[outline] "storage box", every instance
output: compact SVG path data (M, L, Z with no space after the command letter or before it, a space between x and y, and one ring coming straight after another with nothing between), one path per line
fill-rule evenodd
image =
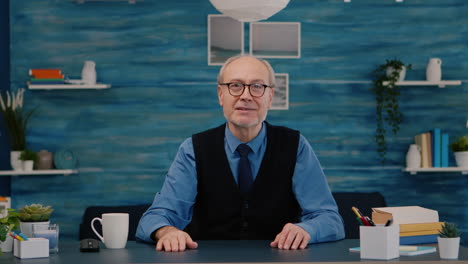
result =
M15 256L21 259L36 258L40 258L49 257L49 240L44 238L30 238L26 241L20 241L16 239L14 241L14 256Z
M383 226L360 226L360 249L361 247L360 256L363 259L377 259L386 260L400 257L399 256L399 225L391 225L387 227Z

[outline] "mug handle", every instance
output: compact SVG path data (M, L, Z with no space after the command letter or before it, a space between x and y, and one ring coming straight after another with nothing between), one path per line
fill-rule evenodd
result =
M104 238L98 233L94 227L94 221L98 220L101 224L102 227L102 219L101 219L97 217L95 218L91 221L91 227L93 231L100 239L104 244Z

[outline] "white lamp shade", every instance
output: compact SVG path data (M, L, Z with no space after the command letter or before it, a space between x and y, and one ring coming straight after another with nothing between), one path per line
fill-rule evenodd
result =
M281 10L286 7L290 0L210 0L210 1L216 9L225 15L229 16L239 21L244 22L253 22L267 19Z

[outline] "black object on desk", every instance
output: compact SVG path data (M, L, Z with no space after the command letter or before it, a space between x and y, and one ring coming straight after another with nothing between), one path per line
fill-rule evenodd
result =
M100 247L99 246L99 241L95 239L84 239L80 241L80 252L99 252Z

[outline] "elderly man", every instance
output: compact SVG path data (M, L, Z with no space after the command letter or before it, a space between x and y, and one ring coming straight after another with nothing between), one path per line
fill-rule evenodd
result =
M270 125L265 120L273 99L275 82L274 71L267 61L248 56L239 56L228 59L220 70L218 77L218 98L227 122L220 126L194 135L183 142L169 170L161 191L157 193L152 205L142 217L137 230L137 238L144 241L156 243L156 250L175 251L182 251L188 248L197 248L198 244L193 240L204 239L257 239L272 240L271 247L282 249L303 249L309 244L344 239L343 223L321 167L309 143L298 131L283 127Z

